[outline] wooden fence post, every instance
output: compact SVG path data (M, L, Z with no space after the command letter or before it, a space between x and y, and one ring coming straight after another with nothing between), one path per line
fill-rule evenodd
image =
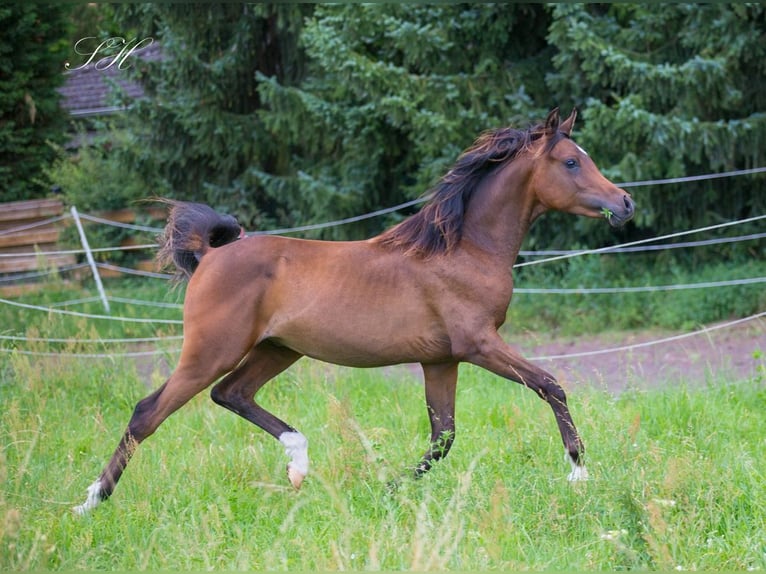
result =
M87 260L90 266L95 279L98 291L107 315L110 313L110 308L96 263L94 259L83 227L79 215L75 206L71 206L71 213L77 227L83 248L85 251Z

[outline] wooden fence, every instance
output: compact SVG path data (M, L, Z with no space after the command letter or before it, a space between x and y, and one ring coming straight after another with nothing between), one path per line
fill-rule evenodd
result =
M0 276L4 279L13 279L11 274L38 271L43 261L46 266L61 267L75 264L77 260L75 254L64 254L48 255L42 258L36 252L50 252L60 250L58 243L64 224L61 220L50 221L63 214L64 210L63 202L59 199L41 199L37 200L18 201L0 204ZM35 289L35 284L30 281L19 281L0 281L0 295L11 296Z

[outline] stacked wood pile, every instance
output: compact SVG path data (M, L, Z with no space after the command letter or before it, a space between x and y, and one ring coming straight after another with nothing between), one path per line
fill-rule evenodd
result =
M14 255L12 256L0 256L0 278L4 279L0 284L0 293L4 296L13 296L36 288L34 280L24 280L23 274L39 270L41 265L58 268L75 264L77 260L75 254L62 254L39 256L36 252L49 252L60 251L59 238L64 225L62 221L56 221L39 225L34 225L62 215L64 210L63 202L59 199L39 199L0 204L0 255ZM22 274L19 281L14 280L14 274Z

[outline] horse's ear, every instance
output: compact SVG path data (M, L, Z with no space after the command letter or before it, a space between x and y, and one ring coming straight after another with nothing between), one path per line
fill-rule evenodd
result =
M556 107L549 113L546 119L545 126L545 132L548 134L555 134L559 130L560 120L559 108Z
M568 118L561 123L558 130L568 136L570 136L577 116L577 111L574 107L571 113Z

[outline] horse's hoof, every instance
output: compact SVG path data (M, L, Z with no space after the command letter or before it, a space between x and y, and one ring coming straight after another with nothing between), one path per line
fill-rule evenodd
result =
M287 472L288 478L293 487L297 490L299 490L305 477L305 475L296 470L293 466L287 465Z
M589 477L588 472L585 466L574 465L571 472L568 476L569 482L575 482L586 481Z

